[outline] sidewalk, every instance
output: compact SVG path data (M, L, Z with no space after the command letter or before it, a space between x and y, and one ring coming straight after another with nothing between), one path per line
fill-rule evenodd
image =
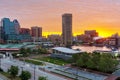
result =
M9 79L2 74L0 72L0 80L11 80Z

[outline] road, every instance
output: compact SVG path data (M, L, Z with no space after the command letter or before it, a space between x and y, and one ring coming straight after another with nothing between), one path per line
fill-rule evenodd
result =
M2 59L1 60L1 67L4 71L8 72L7 71L10 67L12 65L20 67L19 68L19 75L23 69L24 70L29 71L32 75L31 79L29 80L39 80L38 79L39 76L44 76L48 78L48 80L68 80L62 77L51 74L38 69L38 66L33 65L26 63L24 65L24 62L17 60L15 60L11 59L11 60L8 58L4 58ZM35 69L35 79L34 78L34 71ZM36 68L34 68L34 67L35 67Z

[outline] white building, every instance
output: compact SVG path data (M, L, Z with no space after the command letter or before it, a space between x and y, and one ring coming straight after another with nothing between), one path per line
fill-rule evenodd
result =
M71 59L73 54L77 54L82 53L82 51L78 51L71 49L63 47L54 47L53 49L52 47L52 52L51 57L64 59L65 60Z

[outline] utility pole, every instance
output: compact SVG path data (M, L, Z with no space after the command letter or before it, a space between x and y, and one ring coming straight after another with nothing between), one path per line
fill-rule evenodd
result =
M0 69L1 67L1 56L0 58Z
M21 67L22 72L23 71L23 67Z
M76 67L76 80L78 80L78 69Z
M34 65L34 80L35 80L36 76L35 78L35 73L36 65Z

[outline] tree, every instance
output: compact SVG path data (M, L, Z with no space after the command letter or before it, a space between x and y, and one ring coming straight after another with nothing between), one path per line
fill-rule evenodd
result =
M34 49L31 51L35 54L37 54L38 51L35 49Z
M93 69L98 69L99 62L100 60L100 55L101 57L100 53L93 53L92 56L92 60L95 66L93 66Z
M78 65L76 66L83 67L84 67L84 62L82 58L79 58L79 60L77 60L76 64Z
M73 54L72 56L73 62L77 62L77 61L80 57L80 55L78 54Z
M102 54L100 59L99 66L99 70L103 72L113 72L116 68L117 64L118 66L118 61L112 58L112 55L108 54Z
M25 48L21 48L20 50L20 54L25 54L26 52Z
M29 55L31 52L32 52L30 48L27 48L26 51Z
M29 80L31 77L31 73L28 71L22 71L21 75L20 76L21 80Z
M90 56L88 53L84 52L85 53L81 53L78 60L76 61L78 62L76 62L79 67L87 67L87 61L89 60ZM77 56L72 56L75 58L76 57L77 59Z
M27 50L25 48L21 48L20 51L20 55L21 53L23 57L27 57L28 55L27 54Z
M82 53L79 55L80 54L76 54L72 56L73 60L76 64L77 66L91 69L98 70L102 72L110 73L114 71L115 71L117 65L119 64L117 60L109 53L101 53L103 54L98 53L94 53L90 54L86 53Z
M40 48L36 51L40 54L44 54L48 53L46 49L42 48Z
M40 80L48 80L47 77L41 76L37 79Z
M92 59L91 57L86 63L88 69L89 68L94 69L96 65L95 65L93 60Z
M106 66L107 68L106 64L107 65L106 61L104 57L101 57L101 58L99 62L99 66L98 64L99 68L98 69L103 72L106 72Z
M15 76L19 74L18 73L19 69L18 66L11 66L9 70L8 68L8 73L10 74L12 78L13 78L17 77Z

